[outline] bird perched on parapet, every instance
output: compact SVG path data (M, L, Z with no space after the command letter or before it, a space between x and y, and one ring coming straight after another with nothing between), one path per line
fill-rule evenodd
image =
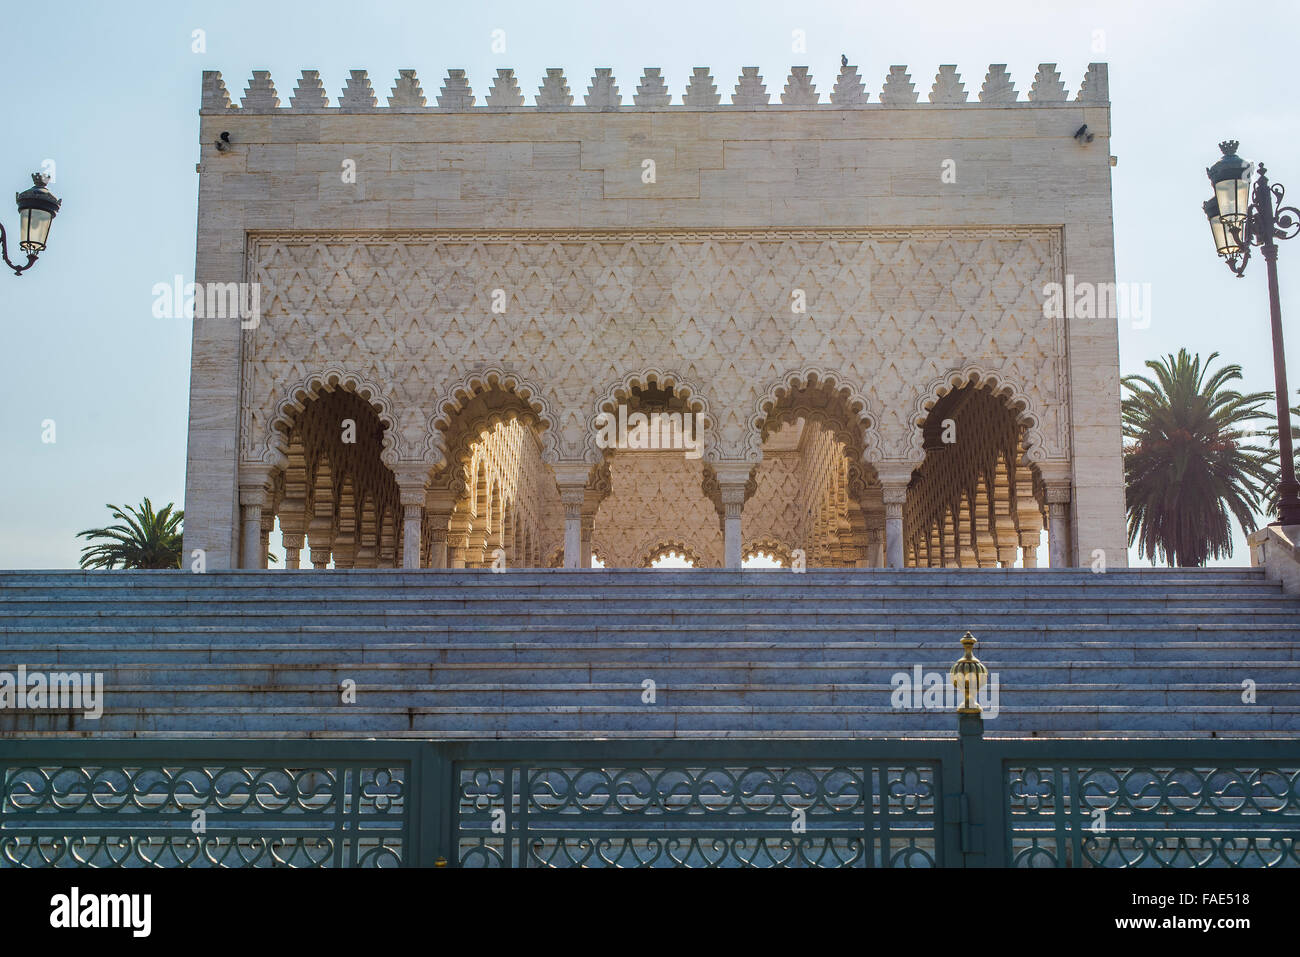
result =
M847 67L848 63L847 56L843 54L841 56L841 63L842 67Z

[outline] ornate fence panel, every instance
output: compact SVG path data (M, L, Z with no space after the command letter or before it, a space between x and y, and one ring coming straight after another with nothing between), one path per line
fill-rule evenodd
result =
M980 741L984 770L999 777L1000 819L995 826L1002 839L992 862L1018 867L1179 867L1183 868L1300 867L1300 747L1293 741L1118 740L1114 741Z
M1272 740L984 740L978 717L962 716L957 739L826 741L479 741L473 742L0 740L0 866L317 867L417 866L518 867L623 866L744 867L1300 867L1300 742Z
M381 743L295 743L290 746L260 742L39 742L0 744L0 866L341 867L394 866L409 860L412 843L411 789L415 749Z
M453 761L455 816L452 849L460 866L513 867L629 866L740 867L930 867L952 865L958 855L953 826L945 826L945 794L957 787L959 772L955 742L858 742L844 746L818 742L681 742L640 745L624 742L530 745L526 752L508 743L479 745Z

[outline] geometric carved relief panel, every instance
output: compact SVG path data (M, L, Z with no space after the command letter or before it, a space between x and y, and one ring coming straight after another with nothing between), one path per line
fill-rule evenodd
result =
M767 387L788 372L812 366L834 371L868 397L883 458L908 458L913 407L925 384L954 369L978 365L1028 396L1049 461L1068 457L1068 397L1064 321L1043 317L1042 288L1061 279L1061 230L1047 227L876 229L448 230L363 233L250 233L247 281L260 283L261 323L244 332L241 460L259 460L276 406L294 384L328 367L356 374L383 388L396 420L396 453L402 461L422 461L436 401L466 375L496 366L536 385L549 400L559 459L579 461L601 394L630 373L660 369L709 400L718 458L757 461L761 441L751 420ZM807 312L791 311L795 289L803 290Z

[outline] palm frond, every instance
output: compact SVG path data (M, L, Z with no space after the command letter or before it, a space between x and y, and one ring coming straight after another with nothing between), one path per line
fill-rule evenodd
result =
M1232 521L1248 532L1255 530L1257 516L1274 481L1272 468L1275 452L1255 443L1256 424L1274 419L1264 407L1273 397L1265 392L1245 394L1229 386L1243 377L1241 367L1233 363L1211 369L1219 353L1212 353L1205 362L1184 350L1144 363L1152 375L1129 375L1122 380L1127 393L1121 403L1129 539L1149 560L1171 561L1180 566L1202 565L1209 559L1232 555Z
M183 510L174 511L172 502L155 514L151 501L146 497L139 508L106 505L112 518L121 523L82 531L76 534L92 543L83 547L79 565L86 569L112 569L116 568L147 569L180 568Z

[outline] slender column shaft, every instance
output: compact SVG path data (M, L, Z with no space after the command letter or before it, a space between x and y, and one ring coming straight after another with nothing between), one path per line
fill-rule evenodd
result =
M905 567L903 532L903 509L906 499L906 483L891 482L883 484L883 498L885 506L885 557L887 567L897 569Z
M261 523L262 504L242 504L242 545L241 568L254 569L263 567L262 559L266 554L261 549L262 542Z
M421 538L423 519L423 506L418 504L406 504L403 510L403 569L420 569L421 547Z

